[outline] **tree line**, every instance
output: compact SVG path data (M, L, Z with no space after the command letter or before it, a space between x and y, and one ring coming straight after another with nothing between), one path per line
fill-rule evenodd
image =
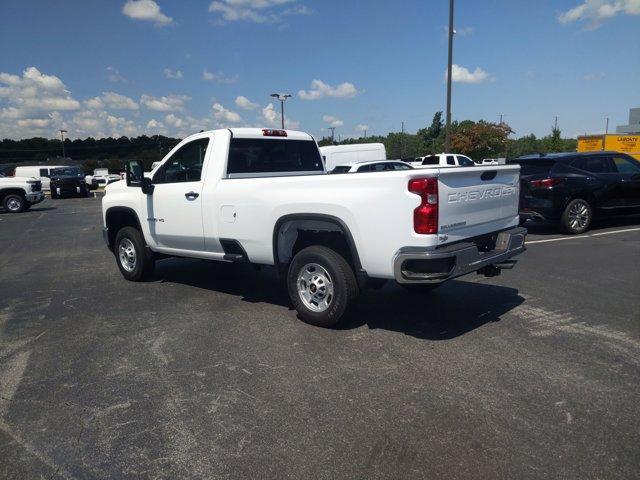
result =
M569 138L562 138L560 129L552 128L549 135L539 138L532 134L515 139L509 137L514 131L505 123L493 123L483 120L477 121L465 120L451 122L451 150L455 153L464 154L477 161L487 158L514 158L525 154L575 151L577 147L577 139ZM435 112L431 125L419 130L414 134L392 132L385 136L371 136L345 139L334 143L330 137L323 137L319 142L319 146L377 142L384 143L388 158L411 158L445 151L445 130L442 111Z
M493 123L482 120L478 121L465 120L451 122L451 144L453 152L464 154L475 160L503 157L512 158L527 154L568 151L576 151L578 140L571 138L562 138L560 129L553 128L549 135L539 138L532 134L515 139L510 137L514 131L505 123ZM64 154L83 166L87 174L97 167L104 167L117 171L122 170L124 162L129 159L140 159L148 170L154 161L158 161L181 140L160 135L152 136L143 135L138 137L127 137L95 139L91 137L84 139L64 140ZM419 130L415 134L391 132L385 136L372 136L345 139L334 143L330 137L324 137L318 142L320 146L361 143L384 143L388 158L408 158L444 152L445 134L443 113L439 111L434 114L431 124ZM0 142L0 164L7 166L22 163L50 164L60 163L62 154L62 141L35 137L30 139L16 140L5 139Z

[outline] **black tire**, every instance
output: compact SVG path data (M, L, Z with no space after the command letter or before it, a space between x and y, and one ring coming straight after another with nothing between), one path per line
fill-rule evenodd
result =
M153 271L155 266L155 261L153 253L148 249L145 241L139 230L133 227L124 227L118 231L114 244L114 251L116 262L124 278L130 281L142 281L148 277ZM133 249L134 257L133 262L128 264L130 268L125 268L124 262L121 258L121 246L125 248L129 247Z
M59 197L56 192L56 189L51 187L50 192L51 199L58 199Z
M287 288L292 304L302 320L310 324L323 327L331 327L337 324L342 318L359 294L358 287L353 269L343 257L335 251L323 246L309 246L296 254L289 266L287 277ZM330 296L323 297L322 306L316 305L320 310L312 308L312 302L307 305L300 290L303 284L309 285L307 293L312 296L317 292L321 293L324 277L324 273L328 273L329 278L333 292ZM314 280L307 284L302 279L299 287L298 279L305 269ZM309 265L317 265L326 272L316 269ZM324 282L325 288L329 286Z
M425 294L429 293L437 288L443 284L441 283L434 284L401 284L402 287L409 292L417 294Z
M593 210L590 204L587 200L580 198L576 198L569 202L565 208L561 217L560 224L561 227L564 232L570 234L581 234L588 230L592 222L593 216Z
M12 213L19 213L24 211L28 208L27 206L27 202L24 196L17 193L11 193L5 196L2 203L5 211Z

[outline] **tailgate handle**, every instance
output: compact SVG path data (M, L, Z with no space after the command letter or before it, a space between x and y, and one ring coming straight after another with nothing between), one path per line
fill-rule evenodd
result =
M492 180L496 177L497 173L497 171L493 170L491 171L487 171L483 172L481 176L481 180L485 181Z

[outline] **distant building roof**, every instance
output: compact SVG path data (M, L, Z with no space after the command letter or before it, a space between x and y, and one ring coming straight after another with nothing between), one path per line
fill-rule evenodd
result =
M616 127L616 133L625 134L640 134L640 107L636 108L631 108L629 111L629 125L621 125Z

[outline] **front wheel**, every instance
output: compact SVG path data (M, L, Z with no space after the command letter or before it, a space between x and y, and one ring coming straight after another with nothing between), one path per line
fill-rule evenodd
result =
M153 272L155 264L153 253L149 251L141 234L136 228L130 227L124 227L117 232L114 250L117 264L124 278L131 281L142 281Z
M27 204L26 200L23 195L17 194L9 194L4 197L3 202L3 206L5 210L11 213L19 213L27 209Z
M316 326L329 327L336 325L341 319L358 295L358 287L353 269L341 255L327 247L319 246L311 246L302 250L295 255L288 269L287 280L288 292L294 307L303 321Z
M583 233L588 230L592 221L593 213L591 206L586 200L579 198L573 200L568 203L561 217L561 227L566 233L573 234L578 234Z

